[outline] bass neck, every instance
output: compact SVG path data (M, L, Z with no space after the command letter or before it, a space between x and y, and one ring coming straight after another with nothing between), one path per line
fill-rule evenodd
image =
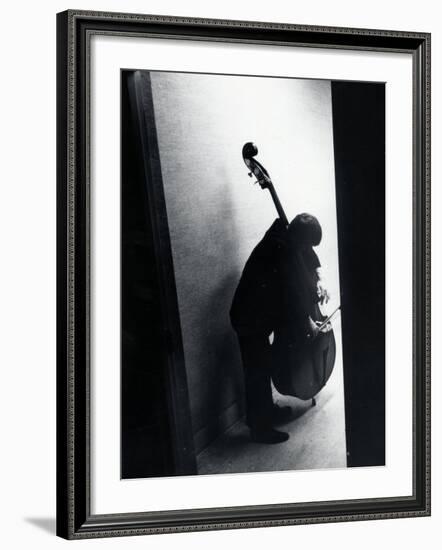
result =
M287 228L289 224L288 219L282 206L280 201L273 184L272 182L269 182L267 186L273 201L279 217L282 221Z

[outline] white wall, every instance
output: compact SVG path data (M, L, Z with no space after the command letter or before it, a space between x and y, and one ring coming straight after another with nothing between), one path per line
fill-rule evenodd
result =
M393 547L409 550L421 547L437 548L442 534L442 409L440 391L442 385L440 321L442 262L441 157L436 153L441 149L442 45L442 27L437 0L390 2L376 0L363 4L348 0L319 0L311 3L253 0L215 2L167 0L78 0L73 3L63 1L36 3L28 1L3 6L1 116L2 145L0 223L2 243L1 300L1 360L3 379L0 389L1 447L1 492L2 546L9 549L30 548L49 550L71 544L92 548L220 548L244 548L247 544L261 549L277 545L310 548L368 549ZM54 537L55 495L55 12L72 7L79 8L257 20L433 32L433 250L433 516L429 518L185 534L68 543Z

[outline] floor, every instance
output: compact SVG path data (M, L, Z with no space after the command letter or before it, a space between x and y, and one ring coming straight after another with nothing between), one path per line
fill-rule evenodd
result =
M327 384L316 398L317 405L313 408L310 401L302 401L294 397L282 396L274 390L274 398L279 404L291 406L293 412L291 420L278 428L290 434L289 440L283 443L271 445L255 443L250 440L247 427L241 419L198 455L198 474L205 474L296 470L338 468L346 468L345 422L342 365L341 357L337 356L334 370Z

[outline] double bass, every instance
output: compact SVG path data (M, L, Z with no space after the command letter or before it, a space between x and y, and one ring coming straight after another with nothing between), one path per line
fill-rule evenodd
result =
M271 376L274 385L279 393L294 396L303 400L312 399L312 405L316 404L315 397L327 382L333 370L336 356L336 344L331 322L332 317L338 312L339 307L328 317L321 312L318 295L318 300L312 302L309 313L312 320L319 327L315 336L308 333L294 337L295 331L288 327L275 328L273 337L272 348L273 359ZM242 152L243 159L248 169L250 178L255 176L261 188L269 191L278 214L287 229L289 222L268 172L256 158L258 151L256 145L248 141L243 147Z

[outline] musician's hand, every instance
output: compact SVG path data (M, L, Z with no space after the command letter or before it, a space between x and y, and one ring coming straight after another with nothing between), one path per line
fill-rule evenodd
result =
M318 322L316 322L318 326L324 325L320 328L320 332L322 333L326 333L332 330L332 326L330 322L325 323L325 324Z
M317 283L317 294L321 305L326 304L327 304L330 299L330 294L327 289L322 279L319 279Z
M308 333L307 337L312 339L316 337L319 333L319 332L324 333L326 333L332 330L332 326L329 322L324 324L320 321L313 321L310 316L308 319L309 330L308 328Z

